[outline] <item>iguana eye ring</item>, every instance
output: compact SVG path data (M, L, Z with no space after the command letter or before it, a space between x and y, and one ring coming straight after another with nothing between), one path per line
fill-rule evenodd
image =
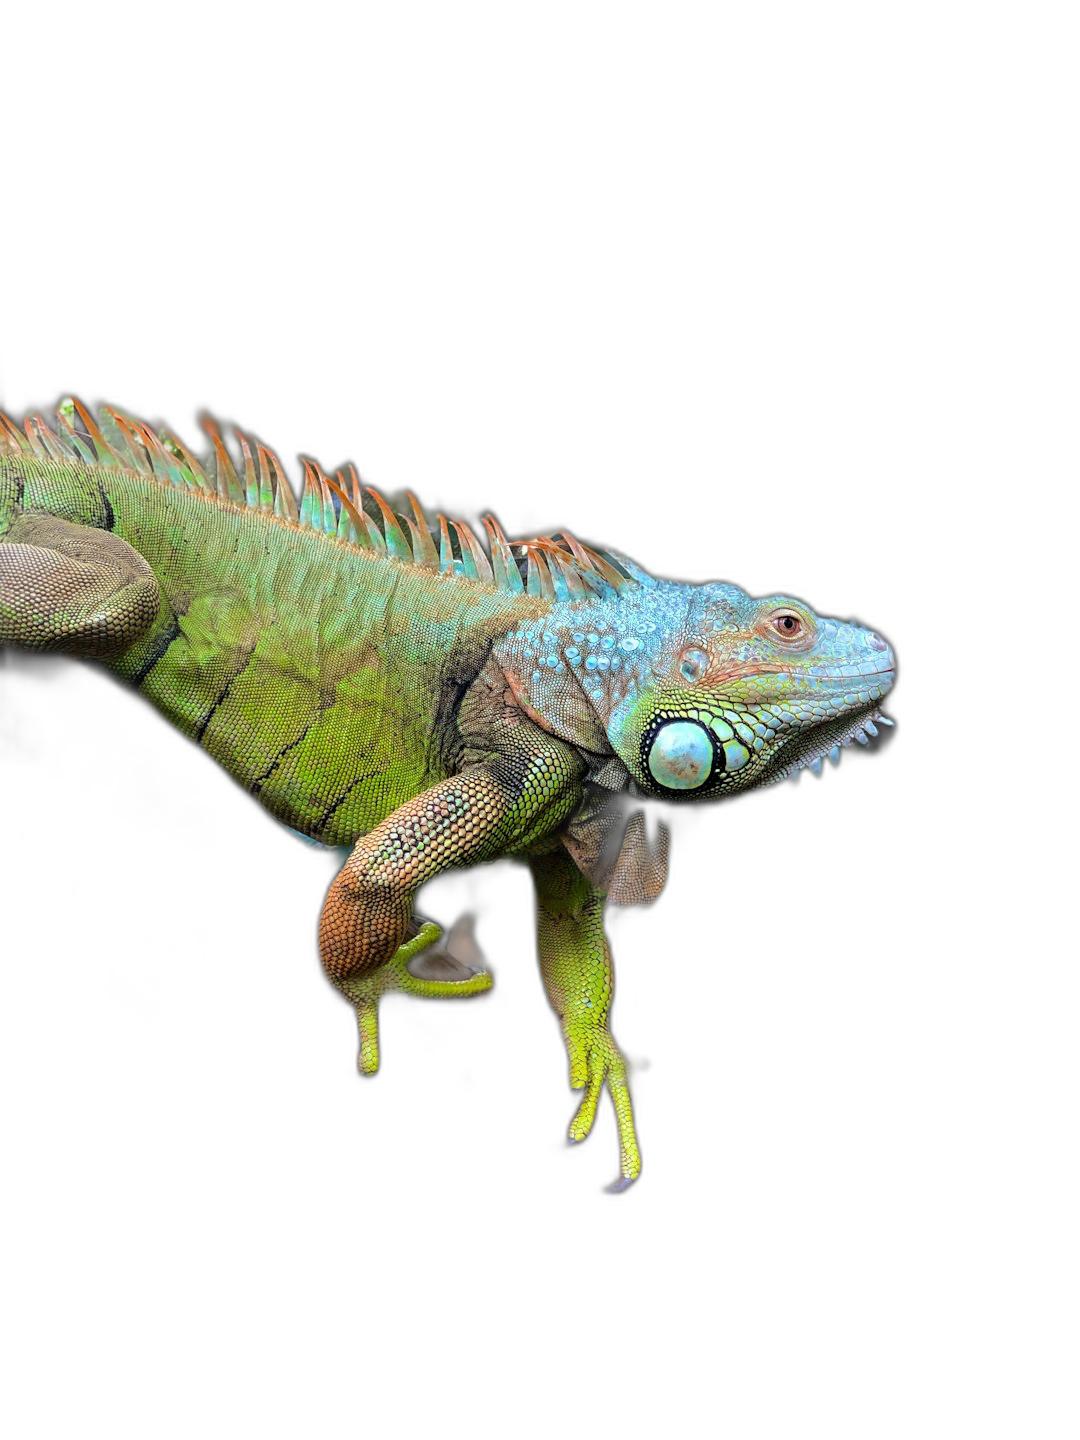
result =
M785 639L795 639L802 633L803 625L801 618L792 612L782 612L772 617L773 628Z

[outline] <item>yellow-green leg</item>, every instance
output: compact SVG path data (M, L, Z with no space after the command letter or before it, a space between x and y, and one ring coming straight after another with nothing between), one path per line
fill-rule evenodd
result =
M614 985L610 949L603 928L604 895L589 882L562 847L531 861L538 902L538 943L541 971L550 1002L560 1016L569 1058L571 1086L586 1092L568 1131L570 1140L578 1143L590 1133L605 1084L612 1095L619 1134L621 1175L612 1188L622 1190L639 1177L641 1165L623 1056L612 1038L608 1024Z
M492 987L492 977L486 970L472 971L454 960L452 955L438 954L435 965L461 975L460 979L434 979L418 967L408 968L409 962L429 949L443 934L439 925L428 922L421 926L417 934L401 945L389 961L362 974L340 978L335 983L356 1007L360 1042L358 1065L362 1074L375 1074L379 1067L378 1000L385 992L394 990L429 998L465 997L486 991Z

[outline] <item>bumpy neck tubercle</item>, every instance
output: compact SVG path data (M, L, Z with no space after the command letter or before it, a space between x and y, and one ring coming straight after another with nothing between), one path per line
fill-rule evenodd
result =
M654 666L686 614L691 587L658 582L646 590L614 598L557 604L544 616L523 623L496 646L491 660L498 666L516 705L542 728L595 758L590 777L611 789L623 788L629 777L618 760L619 778L615 773L608 729L613 711L634 699L650 682Z

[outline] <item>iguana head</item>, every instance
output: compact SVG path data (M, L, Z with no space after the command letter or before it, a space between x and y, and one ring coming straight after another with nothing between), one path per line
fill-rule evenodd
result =
M625 633L609 637L607 675L616 655L621 656L622 695L593 684L593 703L605 710L607 740L644 793L676 799L718 798L788 777L808 764L819 770L824 756L877 732L878 704L894 682L895 662L890 645L874 632L856 624L818 617L806 604L779 594L756 600L734 586L715 584L695 587L656 585L642 590L637 604L622 605ZM603 651L594 660L597 675Z

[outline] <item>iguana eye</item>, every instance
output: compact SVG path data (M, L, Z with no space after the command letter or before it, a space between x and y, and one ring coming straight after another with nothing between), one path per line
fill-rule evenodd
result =
M773 626L784 639L793 639L800 635L803 628L803 623L800 617L790 612L783 612L773 617Z
M708 655L698 647L690 647L683 651L680 657L679 672L682 678L691 684L697 683L704 675L708 666Z

